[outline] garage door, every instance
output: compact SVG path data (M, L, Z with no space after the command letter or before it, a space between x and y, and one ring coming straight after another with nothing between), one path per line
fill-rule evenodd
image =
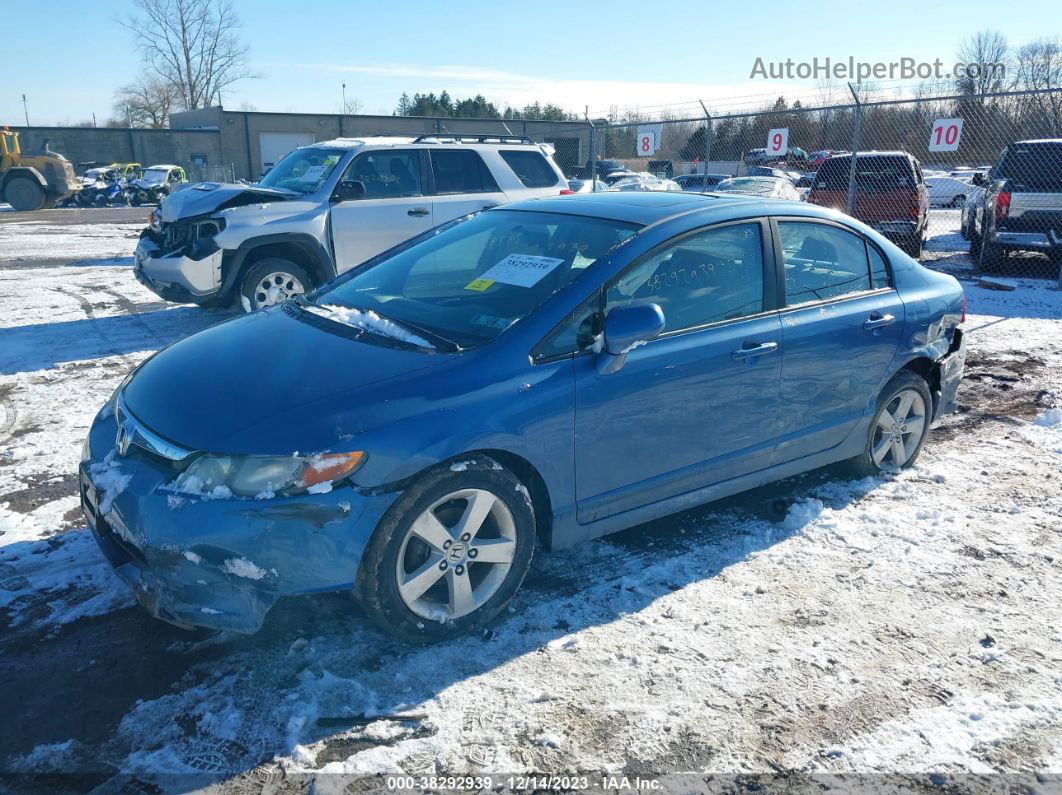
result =
M271 168L288 153L298 147L314 143L315 139L313 133L281 133L261 132L259 138L262 172Z

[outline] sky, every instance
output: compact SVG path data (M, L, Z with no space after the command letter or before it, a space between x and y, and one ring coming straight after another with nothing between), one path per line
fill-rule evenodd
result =
M757 57L770 61L855 58L867 62L941 59L950 67L961 39L985 27L1001 31L1012 44L1062 34L1056 0L1024 0L1016 10L1003 14L998 2L938 0L871 5L832 1L803 4L790 2L710 3L703 0L628 0L507 3L363 2L356 0L234 0L253 70L260 76L235 84L221 97L224 107L291 112L339 112L345 81L347 98L360 101L364 113L392 113L401 93L448 91L457 98L481 93L500 107L539 101L598 116L614 105L622 109L707 100L710 106L752 106L784 92L792 97L815 91L815 81L749 79ZM100 123L111 114L115 89L138 78L142 68L129 31L116 22L133 10L132 0L48 0L46 17L39 2L10 3L4 12L6 79L0 89L0 125L25 122L22 94L32 125L69 124L97 117Z

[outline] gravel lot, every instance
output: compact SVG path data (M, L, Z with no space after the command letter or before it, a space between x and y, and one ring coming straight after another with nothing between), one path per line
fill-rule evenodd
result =
M1048 282L1015 276L1013 292L975 287L961 238L949 230L930 241L926 260L967 280L969 359L958 411L937 426L916 468L895 477L852 481L838 468L821 470L562 553L538 554L532 576L510 610L487 634L424 648L405 647L376 632L344 593L284 601L255 637L184 632L147 617L108 569L91 540L78 508L76 465L87 424L126 372L150 352L227 317L227 311L164 304L132 279L130 253L142 223L142 210L57 210L26 214L0 210L0 682L0 769L11 787L147 792L213 785L218 791L298 790L313 782L322 790L376 791L382 774L585 773L596 787L604 773L652 778L673 774L689 790L862 783L962 791L1026 785L1044 792L1062 788L1062 295ZM937 230L958 215L943 211Z

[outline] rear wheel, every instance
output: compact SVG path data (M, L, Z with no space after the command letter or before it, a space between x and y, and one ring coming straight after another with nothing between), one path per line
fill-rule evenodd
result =
M997 243L986 241L981 241L979 248L978 256L975 262L975 270L979 272L997 270L1003 265L1007 257L1007 253L1005 249Z
M280 303L305 292L313 287L312 279L305 269L289 260L273 257L267 257L252 265L246 272L241 280L239 290L240 302L245 312L250 312Z
M520 586L530 566L535 542L534 513L525 488L513 474L485 456L477 456L453 466L442 466L430 471L410 485L380 522L366 550L356 583L356 594L371 619L385 631L411 642L429 642L480 629L506 606Z
M880 394L875 414L872 420L864 453L851 460L852 466L858 475L874 475L884 471L894 471L911 466L919 456L927 436L932 415L932 399L926 380L912 371L903 370L893 377Z
M41 209L44 205L47 197L43 188L35 181L27 177L15 177L8 181L4 189L5 198L16 211L33 211Z
M963 194L959 194L951 200L950 206L956 208L961 208L964 204L967 197Z

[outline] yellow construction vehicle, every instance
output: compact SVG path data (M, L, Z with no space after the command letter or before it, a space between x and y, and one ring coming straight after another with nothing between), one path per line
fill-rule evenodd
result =
M50 150L46 139L41 152L23 153L20 148L19 134L4 127L0 132L0 201L7 201L15 210L28 211L54 207L57 201L71 194L80 187L72 166L66 158Z

